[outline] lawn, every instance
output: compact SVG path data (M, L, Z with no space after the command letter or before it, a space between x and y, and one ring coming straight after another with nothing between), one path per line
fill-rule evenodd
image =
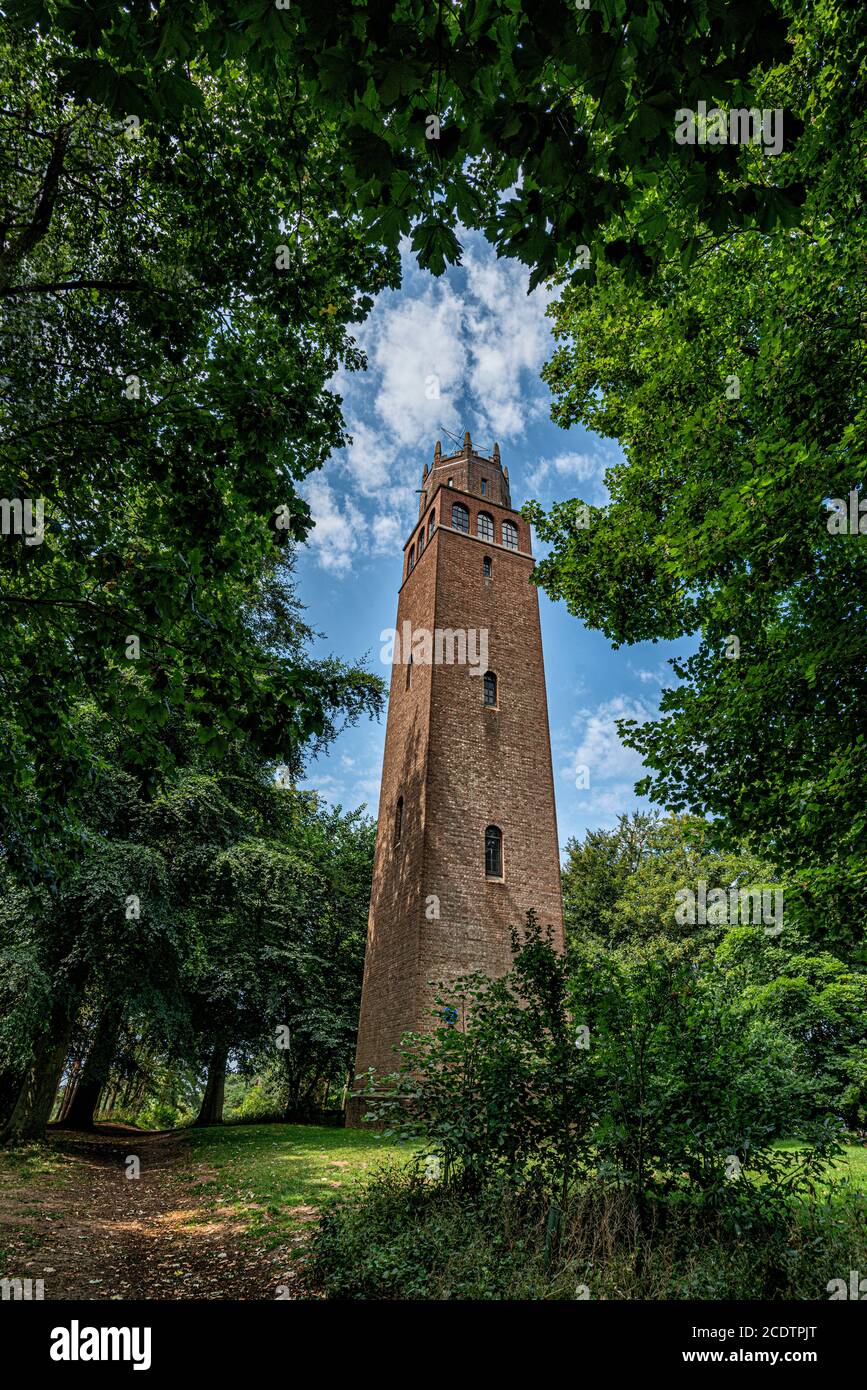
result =
M867 1194L867 1148L863 1145L847 1145L843 1154L833 1167L832 1172L833 1181L846 1181L856 1191ZM801 1146L794 1141L780 1142L776 1147L790 1151L797 1149Z
M385 1161L411 1162L413 1154L406 1146L383 1140L378 1133L366 1130L283 1124L265 1124L189 1130L188 1154L196 1166L189 1174L193 1192L212 1200L222 1208L230 1208L257 1241L276 1246L299 1227L316 1219L320 1210L341 1191Z
M377 1165L387 1161L410 1162L414 1152L369 1130L274 1124L232 1126L189 1131L188 1155L195 1165L188 1174L194 1192L233 1214L256 1240L267 1245L281 1244L286 1235L315 1220L322 1208L351 1183L373 1171ZM867 1193L867 1147L850 1145L835 1169L835 1177L849 1180L853 1188Z

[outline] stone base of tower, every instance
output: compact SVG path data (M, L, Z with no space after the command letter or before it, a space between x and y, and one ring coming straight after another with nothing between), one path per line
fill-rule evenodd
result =
M374 1130L385 1126L364 1119L370 1108L372 1098L363 1096L350 1096L347 1101L345 1112L345 1128L361 1128Z

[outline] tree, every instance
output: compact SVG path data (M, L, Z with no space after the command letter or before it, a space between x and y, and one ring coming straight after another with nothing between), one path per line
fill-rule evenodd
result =
M564 925L567 948L592 936L608 940L616 935L620 925L617 909L618 900L626 882L637 870L648 850L655 817L649 814L638 812L631 815L622 814L613 830L588 830L582 842L572 837L566 844L567 859L562 874Z
M63 1119L87 1128L118 1057L118 1038L130 1017L145 1021L141 1031L152 1053L189 1063L213 1054L217 1044L248 1049L261 1044L264 1002L274 988L274 962L284 931L303 917L305 900L296 891L314 871L304 860L306 800L292 789L303 770L303 751L296 746L293 761L279 766L261 755L254 739L234 738L220 758L199 739L196 722L171 719L161 731L167 746L162 782L148 786L124 736L92 705L77 710L79 734L95 754L87 813L74 866L67 863L51 890L40 884L26 891L8 867L9 885L17 889L0 924L0 949L13 968L26 955L32 968L32 984L13 1005L7 1027L0 1031L0 1075L8 1080L11 1113L4 1116L9 1139L41 1137L71 1048L83 1065ZM247 622L264 656L275 651L329 694L319 736L309 747L325 747L341 725L380 705L382 682L362 669L329 659L313 660L307 650L312 635L291 590L291 563L273 566L249 598ZM255 900L275 907L252 919L232 887L228 864L246 864L243 877ZM269 875L279 872L279 885L269 890ZM216 1085L225 1070L215 1066Z
M559 347L545 373L555 395L554 417L565 426L577 421L622 443L627 459L607 473L610 503L585 513L576 501L528 510L550 552L536 568L539 583L615 644L698 635L696 653L672 664L680 685L662 694L660 720L642 727L625 720L621 731L650 769L639 787L668 809L710 817L730 848L745 844L777 865L788 883L787 910L838 953L863 952L867 754L862 713L867 692L867 641L863 621L867 584L867 550L857 523L851 535L837 513L862 507L865 416L863 167L845 154L864 142L864 116L849 80L854 54L863 53L862 19L821 4L799 18L792 61L760 86L760 101L793 109L810 127L796 159L808 194L798 226L786 231L765 228L728 234L711 220L697 223L691 257L668 257L641 287L612 264L599 268L594 286L567 288L553 312ZM646 216L680 218L683 231L694 224L687 208L664 205L664 194L653 184L645 191Z
M726 104L756 104L756 69L790 60L788 3L741 6L598 3L578 12L564 0L484 0L423 6L403 0L383 8L372 0L324 5L302 0L280 11L269 0L130 7L121 13L75 0L58 10L43 0L14 0L6 7L10 22L75 47L64 63L67 88L79 98L104 104L118 120L132 113L165 123L196 100L199 73L221 74L242 63L252 89L266 85L285 91L288 113L311 107L322 114L335 133L322 171L338 180L343 196L337 211L360 213L374 238L393 248L408 233L420 263L436 273L461 256L456 225L482 227L499 251L532 265L534 282L571 263L586 242L595 262L606 252L639 272L652 263L661 243L660 228L641 216L647 180L720 225L774 223L796 214L801 190L791 187L785 160L771 171L737 145L715 150L675 141L676 111L710 97ZM672 225L665 244L680 244L680 230ZM800 133L793 120L786 128L790 144Z
M852 969L828 952L815 952L806 942L782 938L771 938L754 926L735 926L726 934L716 951L716 961L737 1008L746 1019L769 1020L772 1026L779 1027L803 1049L810 1070L817 1080L816 1110L841 1114L852 1129L864 1129L867 1111L867 975Z
M280 647L264 650L249 619L258 584L312 525L297 485L345 440L338 397L327 386L340 361L351 370L363 362L346 328L370 310L373 291L394 279L392 264L367 239L358 219L334 217L339 201L314 151L331 135L309 108L284 111L281 92L263 83L251 92L237 68L179 83L194 101L180 119L128 126L94 100L69 96L68 79L77 60L72 46L56 37L42 38L8 31L0 48L6 158L0 157L0 184L5 220L0 237L0 332L4 346L1 493L11 503L45 505L42 533L4 535L0 554L0 664L3 686L4 791L0 829L5 851L27 871L51 874L61 853L70 853L96 756L76 715L91 700L121 733L146 785L156 786L172 747L162 732L172 719L190 722L216 758L234 737L252 740L263 758L295 762L299 748L322 733L346 674L327 664L300 666ZM285 183L303 148L307 162L291 197Z

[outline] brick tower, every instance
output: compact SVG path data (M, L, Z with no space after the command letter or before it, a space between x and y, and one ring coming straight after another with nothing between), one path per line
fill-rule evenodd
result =
M510 928L523 923L527 909L535 908L542 926L551 925L562 949L563 931L558 843L538 600L530 575L533 565L529 524L512 508L508 478L495 443L491 459L478 455L466 433L463 451L444 458L437 442L432 468L423 467L419 520L405 544L390 691L355 1073L394 1071L398 1063L393 1048L405 1031L431 1027L432 984L476 969L496 977L511 967ZM365 1103L350 1098L346 1123L359 1124Z

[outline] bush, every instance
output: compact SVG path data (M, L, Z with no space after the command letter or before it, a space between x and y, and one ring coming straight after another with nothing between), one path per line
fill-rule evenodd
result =
M514 967L498 982L477 975L463 979L437 1000L435 1030L405 1037L400 1072L383 1082L369 1112L393 1136L424 1140L442 1159L445 1177L475 1190L490 1184L540 1194L556 1212L564 1209L570 1192L592 1178L628 1193L640 1207L662 1197L726 1210L744 1230L756 1214L795 1194L812 1194L841 1146L842 1126L816 1112L816 1082L802 1049L768 1018L747 1017L733 1007L711 965L700 969L687 944L660 939L614 952L591 948L564 961L530 913L522 940L513 933ZM780 1139L799 1139L798 1151L779 1149Z
M473 1194L455 1184L427 1182L417 1167L387 1167L329 1208L313 1238L308 1273L314 1287L330 1298L440 1300L638 1299L643 1300L828 1299L827 1282L867 1266L867 1227L863 1197L839 1195L814 1204L793 1200L783 1213L757 1223L747 1235L739 1235L723 1214L658 1201L641 1214L627 1192L591 1185L571 1196L564 1211L559 1242L552 1254L546 1205L536 1197L491 1187Z

